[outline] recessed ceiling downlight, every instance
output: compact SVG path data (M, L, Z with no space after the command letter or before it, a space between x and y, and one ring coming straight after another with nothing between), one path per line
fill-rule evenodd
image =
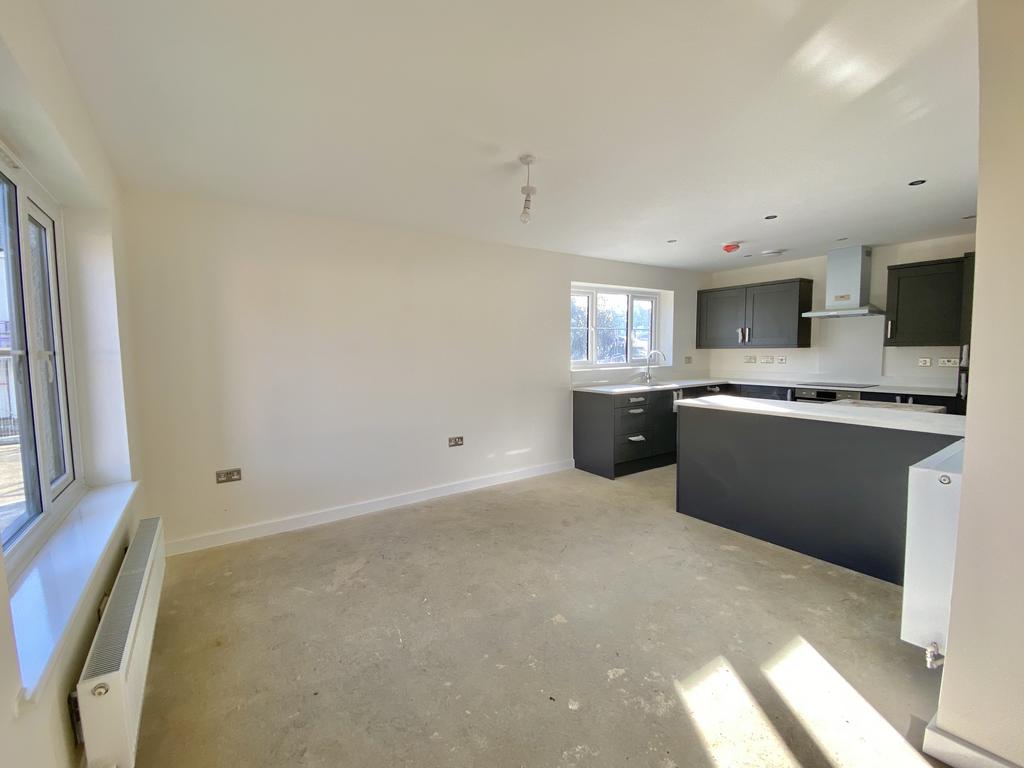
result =
M910 182L909 181L909 186L918 186L922 185L926 183L926 179L918 179Z

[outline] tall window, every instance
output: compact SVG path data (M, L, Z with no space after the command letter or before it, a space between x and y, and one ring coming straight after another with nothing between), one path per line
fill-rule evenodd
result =
M650 351L656 349L658 315L656 295L632 292L626 289L585 288L573 286L570 296L570 363L572 367L610 367L645 364Z
M5 551L18 544L40 518L45 516L76 477L71 450L71 430L58 283L57 232L55 220L8 177L0 173L0 540Z

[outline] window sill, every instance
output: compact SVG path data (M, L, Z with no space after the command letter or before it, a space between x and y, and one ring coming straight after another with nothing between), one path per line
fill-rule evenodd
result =
M12 586L10 604L21 678L23 699L31 700L44 683L69 640L69 630L83 607L84 598L94 584L110 554L119 541L125 514L138 485L130 482L89 490L54 531Z
M619 364L611 365L593 365L578 367L570 367L571 373L584 372L591 372L612 371L631 370L635 371L639 370L643 370L647 368L647 363L637 363L626 365ZM663 363L655 365L653 364L649 367L653 369L667 367L671 367L671 363Z

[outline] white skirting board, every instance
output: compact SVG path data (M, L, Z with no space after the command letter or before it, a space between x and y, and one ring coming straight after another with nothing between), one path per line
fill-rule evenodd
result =
M1023 768L937 727L934 716L925 728L923 752L944 762L953 768Z
M320 525L374 512L408 505L450 495L574 468L573 459L559 461L475 478L345 505L236 527L217 530L211 532L169 541L167 545L167 552L169 556Z

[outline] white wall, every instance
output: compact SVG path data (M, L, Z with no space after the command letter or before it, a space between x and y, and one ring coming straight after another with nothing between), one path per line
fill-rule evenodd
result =
M803 349L717 350L710 351L709 368L714 376L786 374L855 375L849 372L836 369L844 361L857 356L863 360L864 376L879 380L927 386L955 386L956 368L937 368L938 357L959 357L959 347L902 347L884 348L884 322L881 317L852 319L812 319L812 347ZM888 267L897 264L957 257L974 250L974 235L961 235L920 241L872 247L871 303L883 310L886 305L887 277ZM823 309L825 304L826 256L716 272L711 275L712 287L803 277L813 279L813 309ZM786 355L786 364L746 364L743 357L750 355ZM917 367L918 357L932 357L932 368Z
M1024 667L1020 656L1024 637L1024 560L1024 506L1021 501L1021 465L1024 411L1012 405L1019 401L1024 366L1019 355L1006 353L1018 345L1021 325L1017 314L1024 274L1020 235L1024 198L1019 181L1024 175L1024 50L1018 40L1024 25L1024 3L1019 0L980 0L981 137L975 297L972 333L972 391L968 410L964 477L947 658L943 675L937 723L940 728L1017 764L1024 765Z
M681 271L610 262L238 206L193 197L135 190L126 196L129 245L133 255L130 275L139 393L142 403L142 472L150 513L164 516L170 541L501 473L565 465L571 458L571 401L568 356L568 293L572 280L677 290L677 359L692 351L695 289L706 278ZM215 469L241 466L242 483L214 485ZM448 449L449 435L465 435L464 447Z

